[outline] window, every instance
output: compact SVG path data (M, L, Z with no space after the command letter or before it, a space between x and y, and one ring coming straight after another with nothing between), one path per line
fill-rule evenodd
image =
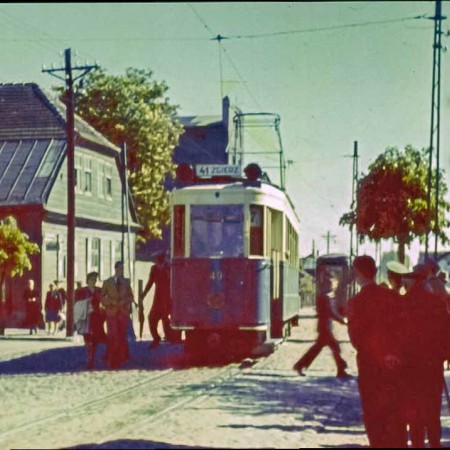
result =
M193 205L191 208L191 257L243 257L243 205Z
M101 247L99 238L92 238L91 241L91 259L90 270L100 272L100 253Z
M112 198L112 177L113 169L111 165L105 165L104 169L105 171L105 183L106 195L110 198Z
M100 197L104 197L105 193L105 166L103 162L99 161L98 162L98 170L97 174L98 186L98 196Z
M298 258L298 236L295 230L290 221L286 219L286 252L285 257L286 261L288 261L290 265L294 267L298 267L299 263Z
M264 214L263 206L255 205L250 205L250 254L253 255L264 256L264 248L263 244L264 238Z
M114 263L115 262L123 260L122 249L122 242L120 241L116 241L115 244L114 255L115 259Z
M75 190L78 192L82 192L82 157L80 156L75 156L75 160L74 164L75 170Z
M85 158L84 165L84 192L92 193L92 160L89 158Z
M185 246L185 238L184 234L185 232L185 205L175 205L174 208L174 222L173 234L174 232L173 241L173 257L180 257L184 256Z

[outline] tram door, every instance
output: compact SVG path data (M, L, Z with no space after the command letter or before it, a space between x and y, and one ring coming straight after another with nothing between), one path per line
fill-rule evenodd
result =
M267 232L267 243L271 262L271 337L274 338L282 337L283 333L283 320L282 316L283 312L282 289L282 278L281 265L283 238L282 234L283 230L283 213L269 208L267 210L268 215L267 220L268 227Z

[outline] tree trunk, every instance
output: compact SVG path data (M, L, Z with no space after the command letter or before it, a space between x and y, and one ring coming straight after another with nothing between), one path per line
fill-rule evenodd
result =
M405 242L401 241L399 241L398 246L398 259L400 263L404 264L405 262Z

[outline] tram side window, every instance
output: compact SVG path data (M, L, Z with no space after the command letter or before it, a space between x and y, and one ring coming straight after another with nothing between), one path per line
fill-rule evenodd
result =
M264 226L263 206L257 205L250 205L250 255L264 256Z
M184 256L185 240L185 205L175 205L174 208L174 219L173 254L174 257L180 257Z
M298 267L298 237L296 232L289 220L286 220L286 259L292 267Z

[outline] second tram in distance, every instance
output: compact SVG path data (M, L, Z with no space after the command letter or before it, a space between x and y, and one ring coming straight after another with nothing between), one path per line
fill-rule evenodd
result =
M291 326L297 323L300 305L299 286L299 221L288 195L276 186L260 181L254 175L250 179L223 177L219 179L198 180L193 178L184 186L171 191L171 271L172 325L176 329L185 331L185 351L212 351L223 344L237 348L249 348L272 338L281 338L289 335Z

